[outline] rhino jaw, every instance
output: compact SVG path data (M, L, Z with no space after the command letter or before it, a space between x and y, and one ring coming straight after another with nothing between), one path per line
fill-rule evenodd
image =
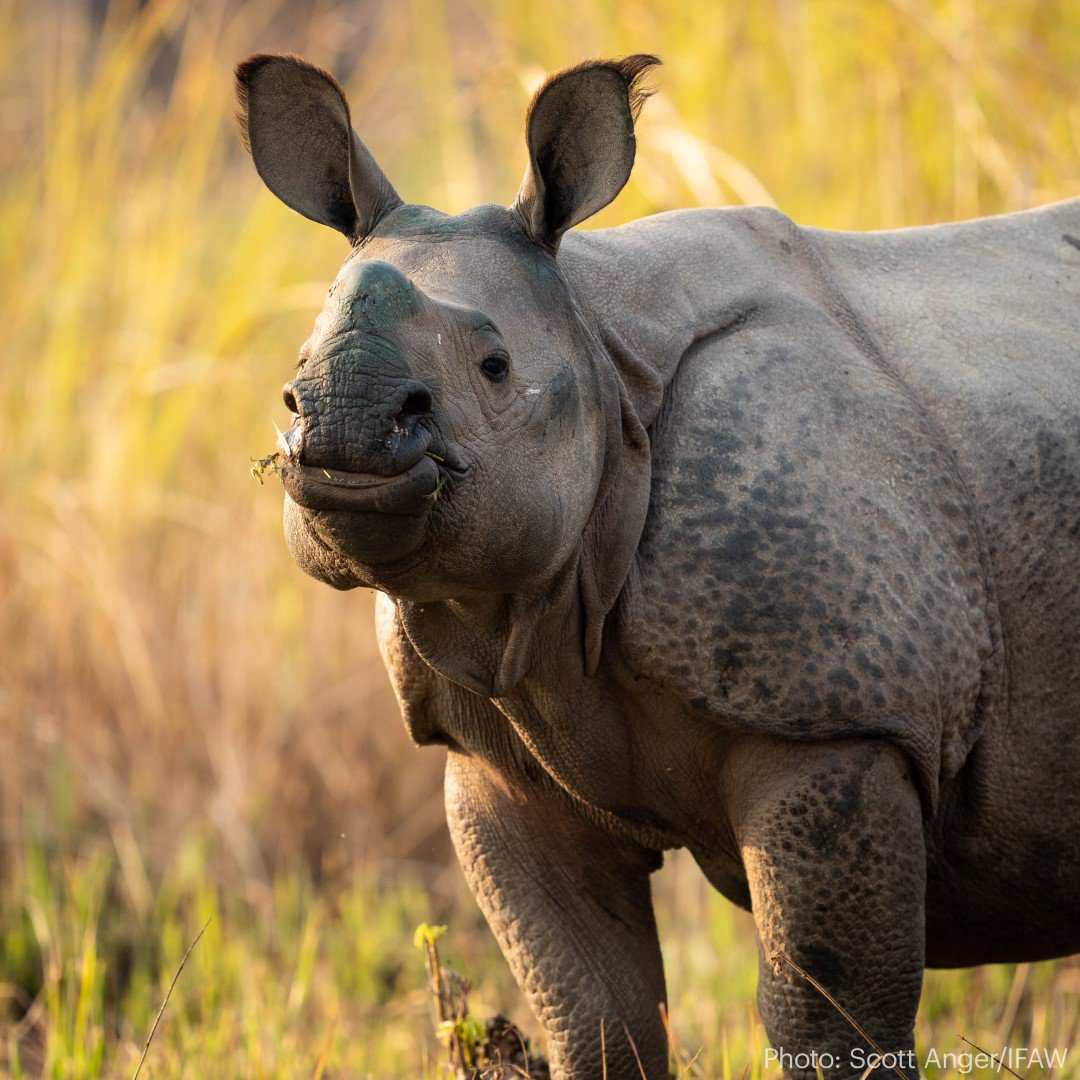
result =
M286 490L285 521L286 540L294 560L308 574L338 588L350 588L367 583L364 568L391 562L411 554L424 540L428 515L443 485L440 467L432 458L425 456L410 468L392 476L354 473L288 462L281 470L281 479Z

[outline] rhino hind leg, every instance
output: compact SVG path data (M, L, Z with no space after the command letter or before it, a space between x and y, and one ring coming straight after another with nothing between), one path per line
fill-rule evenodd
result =
M790 965L775 960L780 952L829 991L874 1042L906 1076L918 1077L914 1054L913 1027L921 989L925 942L925 852L920 800L901 753L883 743L854 741L811 745L750 745L742 774L753 779L744 790L737 833L750 888L759 946L759 1009L776 1058L790 1078L813 1078L818 1064L827 1080L862 1076L874 1051L839 1011Z

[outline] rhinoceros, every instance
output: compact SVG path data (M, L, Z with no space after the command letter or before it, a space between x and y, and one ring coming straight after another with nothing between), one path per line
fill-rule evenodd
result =
M614 229L572 231L615 198L629 177L651 55L584 62L546 80L526 116L527 172L512 206L484 205L455 216L402 201L352 127L346 96L330 74L295 57L256 55L237 66L241 129L260 177L287 206L342 233L352 245L283 396L295 419L281 460L287 544L301 569L338 589L377 589L377 637L409 731L416 743L448 746L445 798L451 837L470 886L545 1033L556 1077L666 1077L665 982L649 884L667 849L687 848L717 891L754 914L760 958L757 1005L788 1076L856 1076L874 1045L914 1077L913 1028L924 969L1054 957L1080 948L1080 200L973 222L861 234L800 227L772 208L695 209L657 214ZM862 1035L791 965L818 981L858 1023Z

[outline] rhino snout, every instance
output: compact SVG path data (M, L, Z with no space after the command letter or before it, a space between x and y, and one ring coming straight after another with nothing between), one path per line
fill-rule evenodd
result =
M300 464L334 471L382 476L394 476L411 468L428 452L434 440L433 399L428 387L409 379L373 401L367 396L351 396L332 385L326 390L324 382L294 380L283 387L283 400L295 417L294 425L302 431Z

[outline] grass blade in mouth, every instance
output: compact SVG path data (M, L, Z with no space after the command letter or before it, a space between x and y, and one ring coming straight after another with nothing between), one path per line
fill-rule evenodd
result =
M251 459L254 463L250 470L252 476L262 485L266 474L276 475L282 465L297 461L302 448L303 438L302 429L295 424L284 433L272 419L276 436L274 453L261 458Z

